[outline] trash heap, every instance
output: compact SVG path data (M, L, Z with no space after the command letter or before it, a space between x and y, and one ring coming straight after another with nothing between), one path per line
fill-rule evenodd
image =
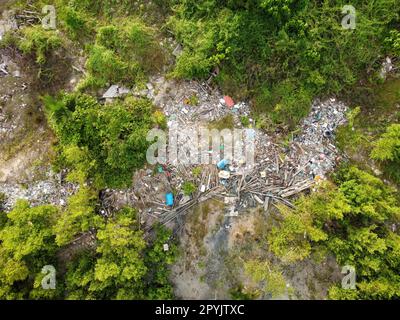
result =
M3 205L3 209L7 212L13 208L18 200L28 200L31 206L35 206L43 204L51 204L63 207L67 205L68 198L76 192L77 186L69 182L62 181L61 174L54 174L50 172L47 175L47 180L32 183L31 182L27 188L20 184L0 183L0 193L6 194L6 201Z
M105 197L120 206L128 204L138 207L144 230L150 230L156 221L164 224L177 223L182 226L182 217L197 204L212 198L225 203L227 216L236 216L249 207L262 206L267 213L270 207L281 203L294 208L290 201L291 197L311 188L318 181L326 178L327 174L332 170L340 159L340 153L334 145L335 129L346 122L346 106L332 98L322 102L318 100L314 101L310 114L300 124L300 133L293 138L289 145L278 144L273 137L255 129L255 161L253 167L238 159L223 159L210 165L187 165L172 163L157 166L155 170L139 170L134 178L134 184L131 189L117 192L110 190ZM169 129L177 128L181 132L207 126L210 122L220 120L230 114L235 118L235 128L243 128L239 118L244 115L250 117L250 107L245 103L235 104L231 98L224 96L216 90L212 90L196 82L178 82L157 78L148 88L147 94L164 112L168 119ZM187 181L195 185L195 190L190 196L184 194L183 187ZM192 144L190 135L178 142L178 149ZM187 105L192 95L196 95L196 105Z
M301 128L302 133L299 136L295 137L290 149L289 157L293 159L297 159L298 167L303 169L299 175L298 179L306 178L313 179L311 178L324 179L326 174L333 170L337 162L340 161L340 153L334 144L335 133L338 127L346 123L346 113L348 109L343 103L339 102L334 98L322 102L318 100L313 103L311 112L309 116L302 121Z
M147 86L146 96L153 100L156 106L160 107L163 111L168 120L169 126L175 122L182 126L203 125L215 121L220 120L229 115L233 115L235 126L240 126L240 117L246 116L250 117L250 108L248 104L242 102L236 103L228 96L223 96L218 89L211 89L206 82L201 83L194 81L185 81L167 80L163 77L156 77Z
M232 174L226 185L226 203L230 203L230 214L236 216L241 210L259 205L263 206L265 211L268 212L269 206L280 202L290 207L294 207L288 199L293 196L311 188L316 182L326 179L326 175L332 171L341 159L340 153L334 144L335 132L338 127L346 122L346 116L347 106L333 98L323 102L318 100L314 101L309 116L303 120L300 126L302 132L293 139L288 148L277 144L269 137L257 130L255 169L241 174Z

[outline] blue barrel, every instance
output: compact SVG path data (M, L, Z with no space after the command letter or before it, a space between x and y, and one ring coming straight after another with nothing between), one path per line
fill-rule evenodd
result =
M226 168L225 167L228 165L228 161L225 159L221 160L217 165L218 169L222 170Z
M172 207L174 204L174 197L172 193L167 193L166 196L166 202L167 206L168 206Z

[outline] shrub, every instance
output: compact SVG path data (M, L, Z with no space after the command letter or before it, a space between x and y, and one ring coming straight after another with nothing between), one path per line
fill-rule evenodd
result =
M400 182L400 169L399 171L400 163L400 124L393 124L388 126L386 131L381 137L375 144L371 154L372 159L380 161L384 164L384 169L392 179L393 178L396 182Z
M58 34L54 31L50 30L45 30L40 26L30 26L22 29L21 33L22 39L18 41L17 46L23 53L28 54L34 54L36 61L40 66L45 64L50 53L54 50L62 46L62 41Z
M86 95L74 94L72 95L64 95L57 99L45 98L47 112L51 124L59 140L60 147L59 149L61 158L65 165L70 166L74 169L69 177L78 180L84 179L85 172L97 186L125 186L130 184L133 170L140 167L144 164L147 149L149 144L146 140L147 133L157 122L153 115L153 105L147 100L129 97L123 102L119 102L103 107L93 98Z
M193 183L189 182L185 182L183 185L182 189L184 193L186 196L190 196L196 191L196 187Z
M385 299L398 298L400 294L400 278L397 271L400 265L399 253L400 249L400 237L391 230L390 226L400 220L400 207L396 197L396 191L386 185L379 179L355 167L343 167L334 177L337 185L326 183L320 186L317 192L312 193L309 197L301 197L296 203L297 208L293 211L285 207L279 208L283 218L278 227L273 227L272 235L268 237L271 250L285 261L290 262L302 260L308 257L313 250L322 245L335 255L339 265L351 265L357 269L357 291L349 295L337 287L333 287L330 292L330 298L345 299L351 298L364 299L381 298ZM391 288L385 284L392 283Z
M154 30L148 27L138 20L123 20L117 25L107 25L99 28L96 37L96 41L94 46L90 50L87 66L89 72L89 76L85 81L81 88L90 87L103 87L107 84L114 83L129 84L134 83L139 84L143 82L145 78L145 74L159 70L164 61L163 53L155 38L155 34Z

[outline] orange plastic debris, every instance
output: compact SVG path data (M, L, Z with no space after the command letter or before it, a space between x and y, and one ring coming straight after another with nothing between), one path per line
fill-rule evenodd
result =
M224 99L226 104L229 108L233 108L233 107L235 104L233 100L230 96L224 96Z

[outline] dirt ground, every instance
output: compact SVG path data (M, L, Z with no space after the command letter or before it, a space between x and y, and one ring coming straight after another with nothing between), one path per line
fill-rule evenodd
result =
M51 154L51 147L53 135L47 124L37 92L32 83L31 70L26 67L26 62L17 53L10 50L0 50L0 57L1 61L6 63L9 75L0 75L0 182L7 182L12 183L17 182L24 183L38 179L40 179L40 166L48 164Z
M176 296L180 299L232 299L231 291L238 287L250 287L252 282L244 271L243 262L251 257L257 256L266 259L271 259L271 255L267 249L265 240L268 235L269 216L257 209L251 210L236 217L227 217L224 205L217 201L211 200L197 208L189 214L181 238L181 255L179 261L173 266L171 279L174 284ZM281 265L274 257L270 261L279 266L290 290L275 299L313 299L317 300L326 299L328 289L333 283L341 280L340 269L333 257L329 256L319 261L311 258L291 265ZM261 295L259 299L272 299L267 295Z
M84 63L83 58L79 56L72 50L67 54L62 50L54 52L49 58L45 68L51 71L51 78L38 78L39 68L34 62L35 58L31 56L23 56L14 48L0 49L0 63L5 63L8 74L0 73L0 183L27 183L44 179L50 168L50 161L53 156L52 146L55 141L54 135L48 125L44 111L41 98L47 94L55 94L62 90L72 90L81 75L71 66L75 65L82 67Z

